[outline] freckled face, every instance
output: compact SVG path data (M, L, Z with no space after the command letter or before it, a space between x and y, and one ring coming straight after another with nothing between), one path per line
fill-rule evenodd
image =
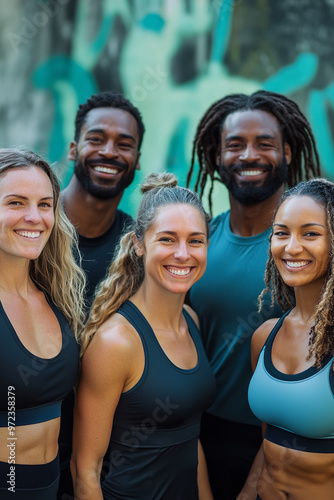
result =
M44 171L37 167L11 169L0 176L0 258L12 258L17 257L31 260L38 257L47 243L54 225L53 191L50 179Z
M128 112L117 108L106 107L93 109L87 113L81 129L79 141L71 143L69 158L75 161L74 173L85 190L93 196L100 199L108 199L120 195L123 191L133 180L136 169L139 169L139 153L138 149L139 137L137 123L134 117Z
M137 243L137 255L142 256L145 270L145 284L175 293L185 294L190 288L204 273L206 266L208 243L206 225L202 215L197 209L190 205L182 204L163 206L159 208L152 224L146 232L143 244Z
M330 260L329 249L329 241L325 209L322 205L309 196L295 196L287 199L279 208L274 221L271 248L272 254L279 272L287 285L293 287L303 286L312 283L324 283L326 278Z

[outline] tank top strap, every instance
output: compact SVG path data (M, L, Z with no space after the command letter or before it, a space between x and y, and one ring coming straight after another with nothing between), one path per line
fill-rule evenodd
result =
M290 313L292 309L290 309L279 319L272 330L267 338L266 342L265 342L264 346L266 346L268 351L271 352L272 345L275 338L284 321L285 317Z
M190 314L189 314L185 308L183 308L183 313L186 320L189 332L195 345L198 352L199 352L198 348L201 347L202 343L200 337L199 330L194 320Z
M150 343L156 346L158 342L152 328L144 316L137 307L131 301L127 300L120 307L117 312L126 318L129 322L137 331L144 345L144 348L147 348L149 342ZM199 347L201 347L201 342L198 328L195 322L189 313L183 308L183 313L186 320L189 332L193 340L197 350L199 355Z
M125 317L138 333L142 341L145 349L149 343L156 344L156 341L154 333L150 325L144 316L137 307L137 306L127 299L120 307L117 311L120 314Z

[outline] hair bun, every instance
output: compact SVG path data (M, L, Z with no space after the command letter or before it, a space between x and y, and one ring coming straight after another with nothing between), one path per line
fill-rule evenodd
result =
M143 183L141 187L141 191L143 194L153 189L158 188L164 188L166 187L171 188L176 187L178 183L177 179L175 175L171 173L163 172L165 173L153 173L148 175Z

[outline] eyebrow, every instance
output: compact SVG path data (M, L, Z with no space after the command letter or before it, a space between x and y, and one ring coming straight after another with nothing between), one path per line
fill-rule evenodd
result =
M11 197L19 198L20 199L27 200L28 198L28 197L21 195L13 193L11 194L9 194L4 197L5 199ZM49 196L39 199L42 200L53 200L53 196Z
M268 140L272 140L276 141L278 139L272 135L268 134L262 134L257 136L256 135L256 139L260 139L261 140L265 139ZM239 135L230 135L225 138L225 142L227 141L240 140L244 140L244 137Z
M86 131L86 135L90 133L96 133L105 134L105 130L103 129L97 128L93 128ZM136 139L132 135L123 133L120 133L119 136L124 138L132 140L134 142L136 142Z
M301 226L303 228L305 228L313 226L319 226L325 228L325 226L321 224L313 222L309 223L308 223ZM285 228L288 228L288 226L284 224L276 223L274 223L273 226L277 226Z
M176 235L177 233L177 232L165 230L166 231L160 231L156 234L165 234ZM206 233L204 232L197 231L189 234L189 236L202 235L206 236Z

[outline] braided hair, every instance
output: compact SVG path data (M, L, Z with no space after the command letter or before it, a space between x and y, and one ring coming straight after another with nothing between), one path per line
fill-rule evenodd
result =
M215 179L221 181L220 177L214 175L218 170L216 159L217 153L221 148L221 134L226 117L232 113L239 111L254 110L259 110L267 112L275 116L280 126L283 140L288 143L291 149L292 159L289 168L287 182L288 187L292 187L302 180L308 180L314 176L320 176L320 163L315 141L309 122L296 103L283 95L271 92L260 90L249 96L242 94L235 94L229 95L213 103L204 115L199 123L193 143L191 165L187 178L188 187L194 170L196 152L198 157L199 169L195 186L196 193L200 187L200 196L202 197L209 176L211 180L211 185L208 197L210 210L212 213L212 194Z
M334 356L334 338L333 334L334 316L334 183L325 179L317 178L306 182L302 182L295 187L289 190L284 193L274 214L274 221L278 210L285 200L291 197L302 196L306 196L311 198L324 207L326 215L327 226L329 245L329 267L319 303L317 305L314 314L314 324L310 330L309 353L308 360L314 353L316 362L316 366L320 368L322 360L329 354ZM260 310L263 297L267 292L271 292L271 302L273 305L276 300L284 312L295 306L295 297L293 288L286 285L279 273L269 247L269 257L267 261L264 280L266 287L259 296Z

